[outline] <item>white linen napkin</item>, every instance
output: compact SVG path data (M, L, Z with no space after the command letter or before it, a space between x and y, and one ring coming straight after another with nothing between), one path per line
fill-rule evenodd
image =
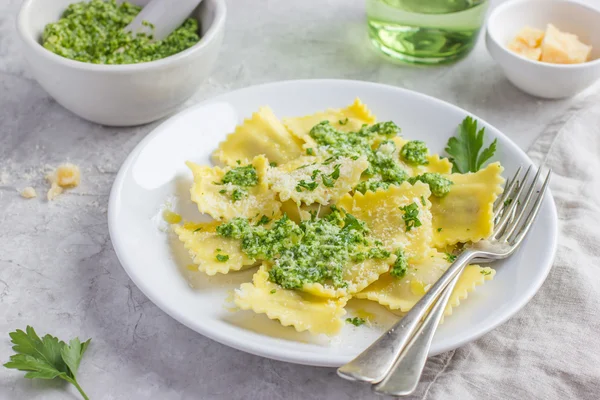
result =
M589 96L554 123L534 144L529 151L530 156L538 166L545 160L548 167L553 169L551 188L558 210L559 227L558 248L553 268L541 289L528 305L510 320L475 342L455 350L430 359L421 382L413 399L561 399L596 400L600 398L600 94Z

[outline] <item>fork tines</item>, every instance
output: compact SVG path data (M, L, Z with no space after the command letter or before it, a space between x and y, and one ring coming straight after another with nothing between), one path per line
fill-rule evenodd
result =
M533 166L529 166L521 178L522 167L519 167L515 174L507 183L503 194L496 203L494 208L495 226L492 238L501 241L506 242L512 246L518 246L530 228L534 219L538 212L545 194L551 175L551 169L548 170L540 186L539 181L542 174L543 166L540 167L532 180L528 178Z

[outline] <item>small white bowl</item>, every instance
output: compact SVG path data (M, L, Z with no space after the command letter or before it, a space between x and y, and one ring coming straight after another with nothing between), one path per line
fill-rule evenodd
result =
M504 3L494 9L488 19L486 31L486 45L490 54L500 65L509 81L525 92L538 97L554 99L572 96L592 85L600 76L600 11L577 2L565 0L512 0ZM581 64L553 64L530 60L511 51L506 47L524 25L544 30L549 22L562 31L576 34L583 43L593 46L591 60Z
M175 55L159 60L145 63L121 65L103 65L80 62L62 57L47 50L40 43L45 24L57 21L68 5L79 0L25 0L18 16L17 27L24 46L24 54L37 81L55 100L69 110L83 118L100 124L114 126L129 126L149 123L173 112L197 90L199 84L209 75L217 58L223 37L226 9L224 0L204 0L191 15L199 21L201 39L196 45ZM150 0L129 0L143 7Z

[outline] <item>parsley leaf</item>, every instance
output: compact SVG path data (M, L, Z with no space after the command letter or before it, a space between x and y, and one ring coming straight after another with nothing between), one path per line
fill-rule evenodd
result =
M332 173L328 175L321 174L323 184L327 187L333 187L335 184L340 175L340 164L336 164Z
M81 359L87 348L91 339L81 343L78 338L73 339L67 344L57 338L47 334L41 340L31 326L27 326L25 332L19 329L9 334L14 345L13 350L17 353L10 357L10 361L3 365L7 368L26 371L25 378L53 379L58 377L74 385L84 399L88 400L88 397L76 380L76 376Z
M403 211L404 215L403 214L403 219L405 223L406 229L407 232L414 228L420 227L422 224L418 217L419 213L419 209L417 204L414 202L410 204L403 207L398 207Z
M465 173L472 172L478 172L486 161L487 161L494 155L497 145L497 138L488 147L482 150L483 145L485 128L477 129L477 121L470 117L466 117L460 125L457 136L449 138L445 151L451 156L450 160L453 165L453 172Z
M457 257L458 256L450 253L445 253L446 255L446 260L451 263L455 261Z
M256 224L256 226L265 225L267 224L272 220L269 218L265 215L264 214Z

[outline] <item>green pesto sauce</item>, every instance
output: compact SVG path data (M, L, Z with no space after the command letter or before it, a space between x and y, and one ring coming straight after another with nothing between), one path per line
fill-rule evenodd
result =
M406 143L402 148L400 154L403 160L410 164L417 165L424 165L428 164L427 156L428 154L428 150L425 142L417 140L413 140Z
M371 150L368 156L368 160L370 164L369 168L363 172L363 176L368 178L357 185L356 190L364 194L368 190L375 191L380 188L388 189L390 185L399 185L403 182L408 179L408 175L397 159L396 150L396 144L392 141L385 141L380 144L376 150Z
M126 2L117 4L115 0L93 0L89 2L73 3L67 7L59 21L46 25L43 33L42 44L45 48L63 57L79 61L97 64L129 64L153 61L167 57L185 50L194 45L200 40L198 33L198 23L194 18L188 18L181 26L162 41L152 42L152 36L141 33L136 35L123 30L135 17L140 11L142 7Z
M401 278L405 276L407 271L408 265L408 261L402 249L397 249L394 254L397 256L395 263L391 266L390 273L391 275L397 278Z
M337 130L327 121L323 121L311 128L310 136L322 147L333 156L356 157L363 155L369 155L373 141L378 138L389 138L395 136L399 133L399 128L392 122L385 122L379 123L369 126L364 126L357 132L342 132Z
M230 183L237 186L249 187L254 186L258 184L258 176L255 168L251 165L240 167L236 167L228 171L224 176L221 182L222 184L226 184Z
M269 280L287 289L299 289L308 283L318 283L330 285L336 288L342 288L348 285L343 278L344 267L351 261L359 262L371 258L388 258L390 253L370 240L369 232L364 222L360 221L353 216L334 208L330 214L322 218L304 221L298 225L285 215L268 227L261 225L251 225L246 219L238 218L217 227L217 233L222 236L241 240L241 248L244 253L253 258L273 261L273 265L269 272Z
M232 200L237 201L243 199L248 195L247 188L258 185L258 176L255 168L251 165L246 165L248 166L236 167L228 171L220 182L215 183L219 185L228 185L226 189L221 189L218 193L231 196Z
M429 185L432 194L437 197L443 197L449 193L450 188L453 183L450 179L444 177L438 173L424 173L424 174L409 178L409 182L413 185L416 181L420 181Z
M409 178L399 161L395 143L389 139L399 134L400 130L392 121L379 123L369 126L364 126L357 132L342 132L337 130L327 121L323 121L312 128L309 135L316 141L320 148L334 156L356 157L366 155L370 165L363 173L364 180L354 189L364 194L368 190L375 191L380 188L387 189L391 185L399 185ZM374 149L376 142L381 143Z

